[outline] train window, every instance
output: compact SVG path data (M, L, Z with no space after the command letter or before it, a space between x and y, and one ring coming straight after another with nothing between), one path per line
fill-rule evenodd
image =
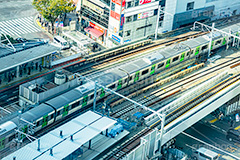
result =
M53 119L54 115L55 114L51 114L51 116L49 116L49 120Z
M164 63L160 63L159 65L158 63L158 68L160 68L164 66Z
M148 73L148 69L147 69L143 71L142 70L142 75L144 75Z
M11 141L15 138L15 134L14 134L10 136L8 141L10 142Z
M107 88L111 89L114 89L115 88L115 84L112 85Z
M206 45L202 47L202 50L204 50L208 48L208 45Z
M94 94L93 93L90 97L90 100L94 98Z
M217 45L221 44L221 40L217 40L219 41L216 41L215 45Z
M36 125L38 127L40 125L40 121L38 121Z
M172 62L174 62L178 60L179 58L179 56L175 56L177 57L174 57Z
M134 76L130 76L129 79L129 81L131 81L133 77Z
M72 109L78 106L79 106L80 102L78 101L73 104L72 105Z
M189 56L190 55L190 51L188 51L186 55L187 56Z
M57 116L59 116L61 111L60 110L57 112Z

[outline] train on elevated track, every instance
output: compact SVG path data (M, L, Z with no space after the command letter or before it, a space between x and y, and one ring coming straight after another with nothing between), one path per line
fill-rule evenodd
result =
M151 76L175 65L191 59L195 59L198 60L207 58L209 48L212 50L234 43L239 43L238 39L234 39L226 36L218 32L213 32L213 37L211 45L209 47L210 40L210 34L208 34L173 45L155 50L144 56L128 63L104 72L99 76L92 79L92 81L98 81L98 83L116 91L133 84L138 81L142 80L147 77ZM86 82L78 87L38 105L22 114L21 118L34 124L33 131L38 131L51 124L66 117L68 115L84 107L93 103L94 97L94 89L95 85L94 82ZM21 127L18 126L19 118L17 117L0 125L0 149L3 149L9 145L11 141L17 137L15 129L20 128L23 133L33 134L29 128L29 124L21 120ZM232 34L239 36L240 23L224 28L223 31L229 32L230 29ZM97 94L97 100L98 100L110 94L105 92L103 88L99 88Z

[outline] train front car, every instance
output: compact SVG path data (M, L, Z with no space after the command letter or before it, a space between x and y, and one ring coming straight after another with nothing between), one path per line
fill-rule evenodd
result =
M17 126L14 122L10 121L8 121L0 125L0 151L9 146L11 141L15 138L15 130L17 127Z

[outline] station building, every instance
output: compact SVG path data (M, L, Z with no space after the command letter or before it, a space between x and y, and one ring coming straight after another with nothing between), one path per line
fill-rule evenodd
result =
M24 75L30 75L37 71L37 72L41 71L45 68L49 68L51 66L52 56L54 54L59 50L59 48L52 45L47 42L42 41L36 42L30 42L15 44L13 44L15 51L12 50L4 47L0 47L0 56L1 60L0 67L0 82L5 81L10 82L16 78L21 77Z
M240 1L238 0L227 1L221 0L208 0L204 1L200 0L162 0L158 1L152 0L112 0L108 1L92 0L83 0L78 2L77 10L80 12L82 30L84 30L90 37L108 47L113 47L117 45L122 44L151 36L155 35L156 27L158 34L163 33L191 24L196 21L214 20L235 15L240 14ZM159 22L157 25L158 12L159 14Z

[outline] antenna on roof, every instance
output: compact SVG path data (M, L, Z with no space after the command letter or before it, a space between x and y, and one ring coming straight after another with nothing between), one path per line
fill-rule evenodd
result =
M0 29L0 46L1 48L5 48L13 50L15 53L16 49L15 48L10 41L4 32ZM2 43L5 42L5 43L8 42L7 44Z

